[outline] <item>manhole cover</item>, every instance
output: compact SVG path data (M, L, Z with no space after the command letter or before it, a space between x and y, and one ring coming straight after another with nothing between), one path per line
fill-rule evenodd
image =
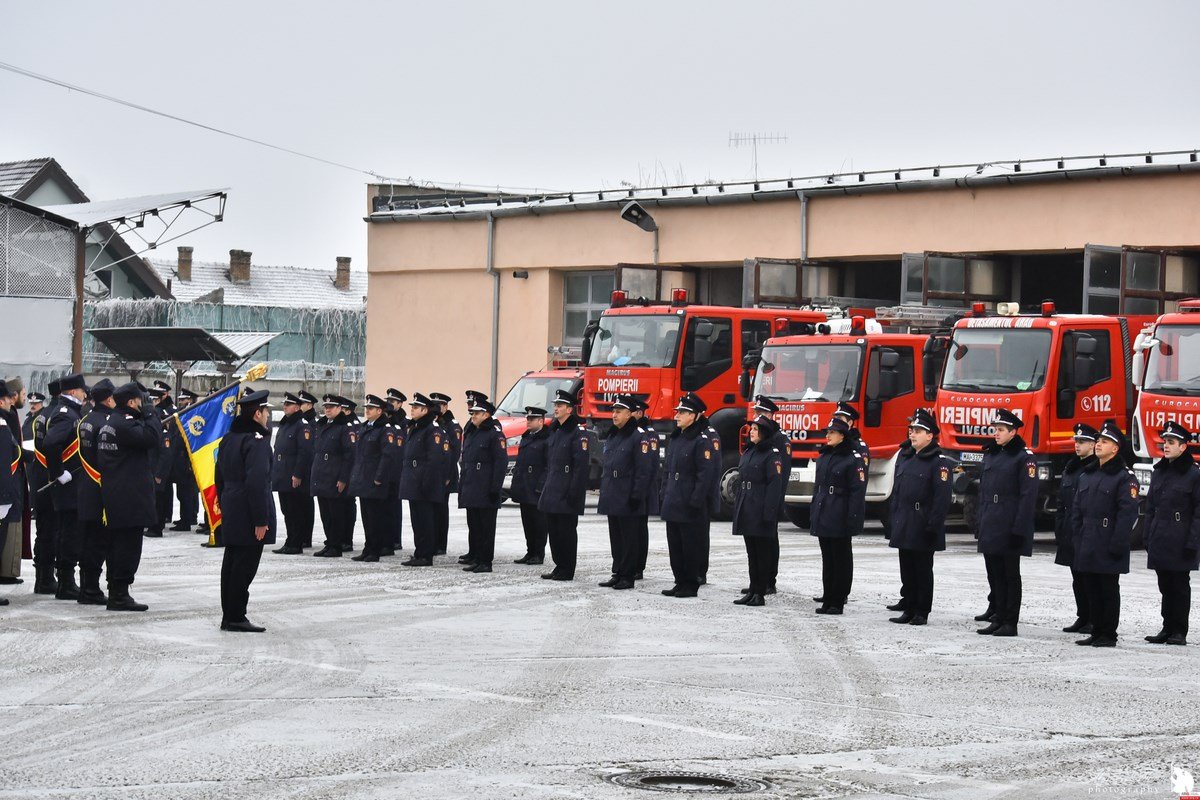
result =
M620 786L665 792L686 793L749 793L769 788L765 782L753 779L725 774L673 771L638 771L617 774L607 779Z

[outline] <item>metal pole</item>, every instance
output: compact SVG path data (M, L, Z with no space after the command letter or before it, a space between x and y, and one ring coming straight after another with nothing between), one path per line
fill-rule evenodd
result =
M653 231L653 257L652 263L657 266L659 259L659 231L657 227Z
M495 217L490 212L487 216L487 235L486 270L493 280L493 291L490 376L489 397L496 399L498 368L499 323L500 301L500 276L495 267L495 252L494 248L495 226Z
M80 228L76 234L76 250L74 284L74 292L75 296L73 314L72 355L72 367L74 372L82 372L84 312L84 281L86 252L87 228Z

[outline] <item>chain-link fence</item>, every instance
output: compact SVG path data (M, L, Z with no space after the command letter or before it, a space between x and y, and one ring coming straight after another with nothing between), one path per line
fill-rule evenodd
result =
M68 228L0 202L0 295L34 297L73 298L76 249L74 233Z

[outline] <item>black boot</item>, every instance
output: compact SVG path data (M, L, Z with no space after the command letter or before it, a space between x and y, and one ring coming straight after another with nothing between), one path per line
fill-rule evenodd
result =
M760 607L766 604L763 595L757 594L750 594L745 605L751 607Z
M1014 637L1018 635L1018 631L1016 623L1002 623L992 634L994 637Z
M58 589L54 574L54 568L53 564L48 564L42 565L35 565L35 575L34 594L55 594Z
M1063 632L1072 633L1080 632L1087 626L1087 622L1083 617L1078 617L1072 625L1061 628Z
M1166 629L1164 628L1154 635L1149 635L1144 637L1146 642L1157 644L1161 644L1166 642L1170 635Z
M99 574L89 574L81 571L80 576L81 586L77 603L85 605L106 605L108 599L104 592L100 589L99 582Z
M904 611L899 617L889 618L889 622L900 624L909 624L914 617L913 612L908 611Z
M983 622L987 621L988 622L994 621L993 618L995 614L993 606L989 605L986 611L974 617L975 621Z
M984 628L976 630L976 632L981 635L992 635L997 633L1003 626L1001 622L995 621Z
M57 589L54 595L56 599L71 600L77 600L81 594L78 586L75 582L74 571L74 567L70 568L57 570Z
M901 600L896 603L886 606L886 609L890 611L897 611L904 612L907 608L907 603L903 600Z
M1186 646L1186 635L1181 633L1173 633L1165 640L1165 644L1179 646Z
M121 611L131 611L142 612L149 609L147 605L136 602L129 593L128 588L128 584L117 584L109 583L109 598L106 606L108 610Z

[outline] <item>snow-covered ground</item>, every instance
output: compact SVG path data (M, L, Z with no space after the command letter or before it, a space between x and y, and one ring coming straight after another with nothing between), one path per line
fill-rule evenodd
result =
M935 609L926 628L890 624L884 606L898 594L896 557L876 531L856 540L854 594L842 618L813 614L821 567L815 539L784 524L779 593L761 609L731 605L746 580L744 549L727 524L714 524L710 581L697 600L661 597L670 575L661 524L653 524L647 579L631 592L597 588L608 572L606 521L590 509L580 526L580 567L574 584L539 580L543 568L510 563L524 551L517 508L502 509L494 574L464 574L454 562L467 539L462 511L452 511L451 555L432 568L404 569L394 557L376 564L267 554L251 592L250 619L269 627L261 636L219 632L219 551L204 550L193 533L148 541L133 595L152 607L146 614L118 613L32 595L29 563L24 586L0 588L13 604L0 610L0 798L556 798L651 798L649 791L615 786L604 778L632 768L725 772L767 781L771 788L749 797L1055 798L1111 796L1172 797L1172 766L1200 772L1200 675L1196 649L1147 645L1141 637L1158 629L1158 591L1140 553L1123 585L1122 641L1116 649L1077 648L1059 628L1073 620L1068 570L1054 565L1049 543L1024 562L1025 600L1019 639L978 637L971 617L985 606L985 570L969 536L954 535L950 550L937 556Z

